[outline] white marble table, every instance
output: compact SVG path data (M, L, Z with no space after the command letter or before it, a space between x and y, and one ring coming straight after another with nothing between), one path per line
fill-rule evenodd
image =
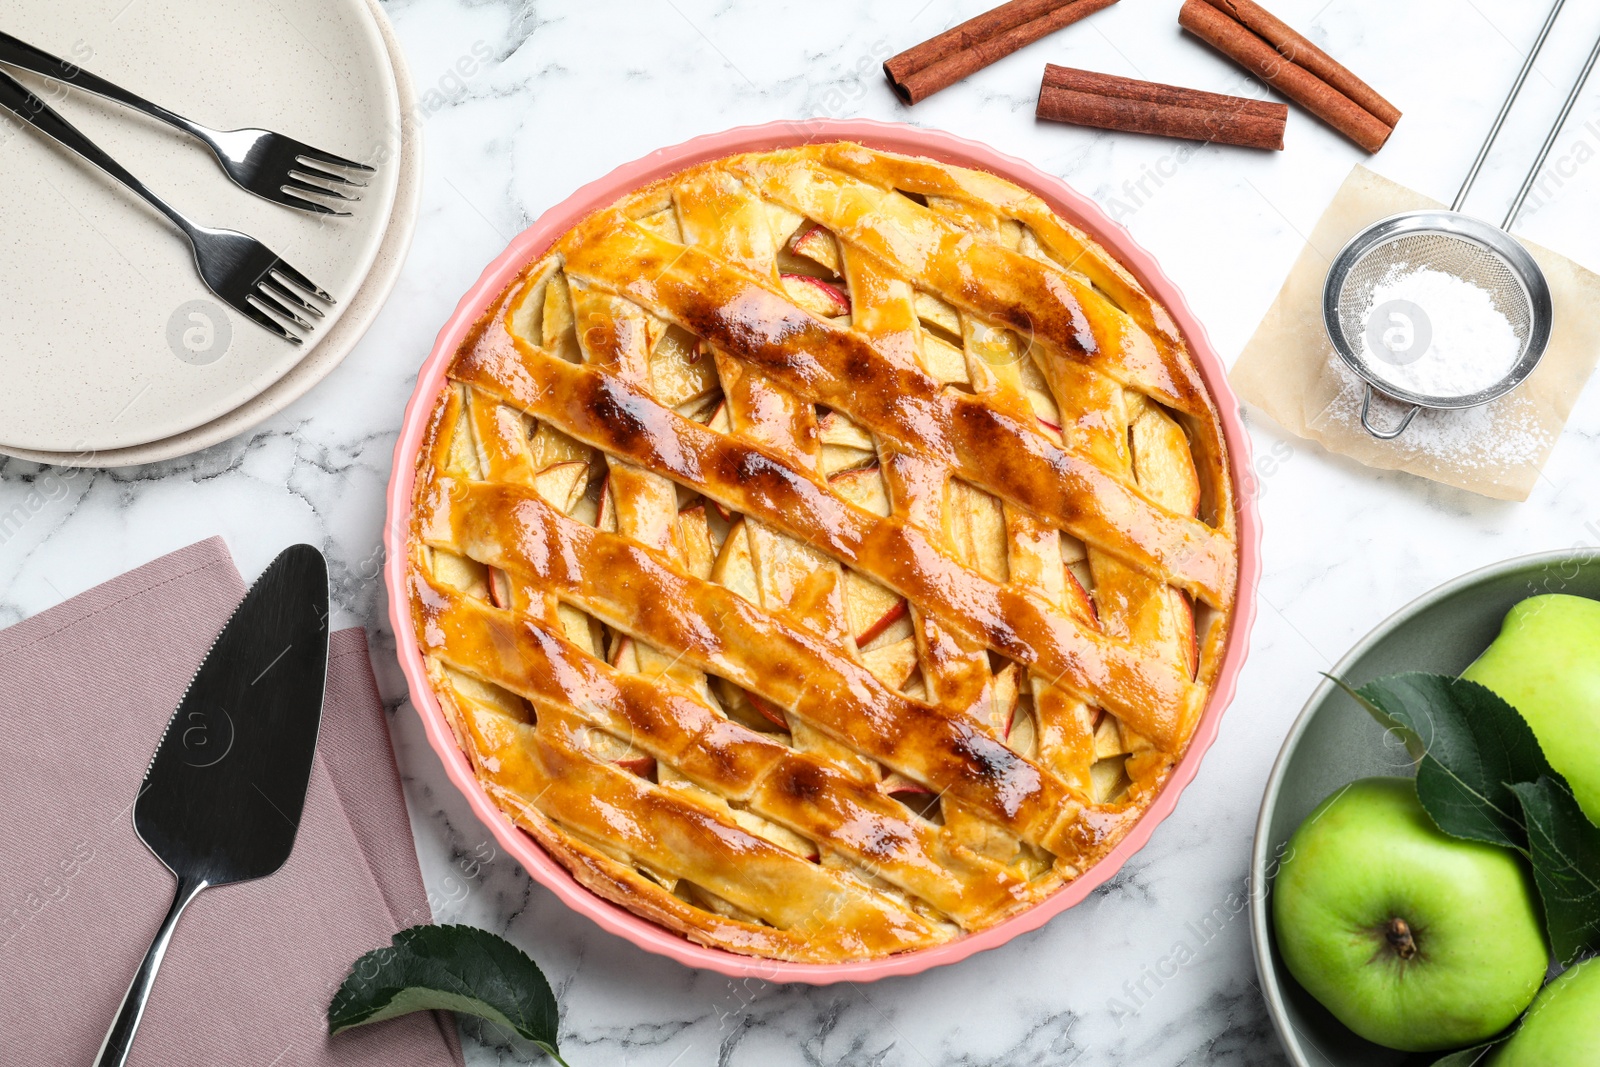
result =
M1032 108L1045 61L1223 91L1252 91L1240 71L1176 29L1177 0L1126 0L908 111L894 100L877 69L884 58L984 6L972 0L774 3L689 0L388 0L418 85L426 148L425 196L413 250L394 297L355 353L308 397L255 431L186 459L132 470L67 472L0 462L0 625L16 621L157 555L220 532L248 576L296 539L323 545L334 570L339 623L373 631L424 869L439 918L500 930L529 950L551 975L563 1005L563 1043L574 1065L617 1064L1277 1064L1282 1058L1257 992L1242 907L1247 854L1261 789L1282 737L1316 679L1360 635L1413 596L1465 570L1529 551L1600 542L1600 386L1590 384L1530 501L1512 506L1356 465L1253 420L1261 478L1266 568L1250 660L1218 740L1178 810L1113 882L1041 931L947 969L878 984L807 988L732 981L644 954L568 911L503 855L482 863L489 840L443 775L403 697L381 581L379 536L392 444L415 371L460 294L515 233L577 186L655 148L728 126L821 114L905 120L982 140L1058 174L1105 205L1163 263L1230 362L1250 335L1331 194L1363 154L1300 111L1292 112L1285 153L1257 153L1035 123ZM1505 0L1273 0L1273 9L1370 79L1406 111L1397 134L1371 165L1398 181L1448 201L1539 23L1544 5ZM1545 197L1524 228L1530 238L1600 268L1599 83L1560 139ZM1566 15L1472 204L1497 217L1600 25L1600 10ZM470 1063L516 1062L511 1051L469 1040Z

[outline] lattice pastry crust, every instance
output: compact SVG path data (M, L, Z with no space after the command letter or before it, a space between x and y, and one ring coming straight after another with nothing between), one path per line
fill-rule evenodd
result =
M1146 810L1188 742L1221 659L1237 582L1233 490L1216 409L1170 317L1108 253L1026 191L986 173L835 143L718 159L675 174L585 218L507 288L457 352L418 461L409 571L415 627L438 697L483 786L503 810L595 893L707 945L785 960L837 962L928 947L996 923L1052 893L1100 859Z

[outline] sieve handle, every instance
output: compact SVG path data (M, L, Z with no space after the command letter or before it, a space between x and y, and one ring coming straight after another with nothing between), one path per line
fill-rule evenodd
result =
M1451 206L1451 211L1460 211L1527 78L1566 0L1556 0L1523 64L1513 85L1483 144Z
M1562 129L1565 125L1591 73L1600 57L1600 39L1597 39L1587 59L1539 153L1500 227L1508 232L1522 208Z
M1391 430L1381 430L1373 426L1369 418L1374 391L1370 384L1366 385L1360 418L1363 428L1374 438L1387 441L1398 437L1405 431L1420 409L1420 405L1411 404L1411 410L1406 414L1397 427Z

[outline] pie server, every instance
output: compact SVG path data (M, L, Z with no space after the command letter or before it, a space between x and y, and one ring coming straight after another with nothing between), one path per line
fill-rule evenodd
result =
M255 583L218 636L170 720L149 767L133 809L134 828L144 843L178 876L175 898L124 998L95 1062L96 1067L120 1067L125 1063L155 977L182 911L202 889L269 876L282 866L292 850L311 771L322 710L327 665L329 588L326 564L318 549L298 544L282 552Z

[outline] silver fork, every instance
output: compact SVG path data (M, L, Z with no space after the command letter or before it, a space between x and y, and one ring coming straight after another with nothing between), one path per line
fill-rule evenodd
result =
M283 205L317 213L346 216L351 212L324 205L312 196L340 202L359 202L360 196L350 191L367 185L338 171L373 173L375 168L320 150L282 134L254 128L225 131L214 130L175 113L0 30L0 63L28 70L94 93L173 125L206 143L232 181L254 194Z
M0 72L0 105L118 180L171 220L189 240L201 278L209 289L230 306L277 335L297 345L303 338L277 320L282 318L307 333L314 329L314 319L324 318L325 312L293 289L297 288L332 306L334 299L253 237L238 232L199 225L178 212L26 88L6 74Z

